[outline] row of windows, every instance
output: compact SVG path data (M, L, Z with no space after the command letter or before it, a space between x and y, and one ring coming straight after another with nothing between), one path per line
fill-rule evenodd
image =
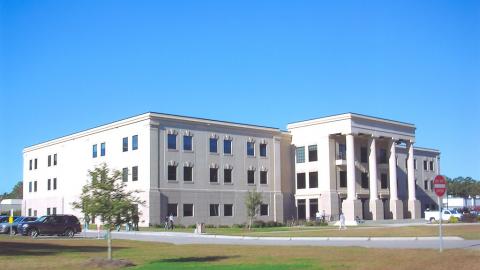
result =
M317 145L309 145L308 148L308 161L310 162L317 161L318 159L317 149ZM297 147L296 150L296 162L299 163L304 163L305 161L305 147L303 146L301 147Z
M318 188L318 172L314 171L316 172L309 172L308 175L309 179L308 184L309 184L308 188ZM297 173L297 189L305 189L307 188L306 183L306 173Z
M57 178L47 179L47 190L57 190ZM37 181L30 181L29 184L28 188L28 192L37 192L38 188L37 190L38 186Z
M193 167L189 166L183 166L183 181L188 182L193 182ZM219 168L209 168L209 183L219 183ZM177 181L177 166L173 165L169 165L167 172L167 179L170 181ZM223 171L223 177L224 175L223 182L226 183L232 183L232 170L234 169L228 168L224 168ZM247 170L247 184L255 184L255 170ZM260 184L267 184L267 171L262 170L260 173Z
M127 168L123 168L122 171L122 181L124 182L128 182L129 173L129 169ZM132 169L132 181L138 181L138 166L133 166Z
M221 216L230 217L234 216L234 204L223 204L222 208L220 204L209 204L209 216L213 217L217 216ZM183 217L190 217L194 216L194 204L183 204ZM177 218L178 214L178 203L169 203L167 211L168 211L168 215L171 215ZM269 216L269 204L261 204L259 211L260 216ZM223 210L222 212L219 210Z
M123 152L127 152L129 148L128 137L124 137L122 140L122 150ZM133 151L138 149L138 135L133 135L132 138L132 148L131 150Z
M105 156L106 152L106 143L104 142L100 144L100 156ZM92 157L95 158L96 158L98 153L97 152L97 144L93 144L95 145L92 145Z
M190 135L183 135L183 151L193 151L193 137ZM167 141L167 148L170 150L177 150L177 134L168 134ZM233 147L233 141L230 139L223 139L223 154L231 155ZM218 138L209 138L209 153L218 153ZM247 156L255 156L255 142L247 142L246 149ZM267 143L260 143L259 150L261 158L267 156Z
M30 181L29 184L29 192L37 192L37 186L38 188L37 181Z
M56 166L57 164L57 154L52 154L54 155L48 155L47 162L47 166L50 167L52 166L52 160L53 162L53 166ZM38 169L38 159L36 158L34 159L30 159L29 162L29 170ZM53 156L53 161L52 159Z
M347 186L347 171L339 171L339 187L342 188L346 188ZM361 175L361 182L360 180L361 187L366 189L369 188L369 177L368 173L362 172ZM388 187L388 175L385 173L381 173L380 176L380 188L383 189L387 189Z
M33 216L32 213L32 208L29 208L28 211L28 216L30 217L34 216L35 218L37 215L37 210L33 210ZM56 209L55 210L56 212Z

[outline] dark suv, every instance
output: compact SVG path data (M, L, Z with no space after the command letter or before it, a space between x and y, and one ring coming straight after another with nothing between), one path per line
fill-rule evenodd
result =
M18 224L17 229L18 233L22 235L28 235L32 237L36 237L40 235L62 235L70 237L74 237L75 234L81 232L81 226L79 220L75 216L71 215L50 215L46 216L43 216L32 222Z

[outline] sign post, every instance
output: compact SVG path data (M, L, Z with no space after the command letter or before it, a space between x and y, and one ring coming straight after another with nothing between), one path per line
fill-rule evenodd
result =
M442 198L446 191L446 182L445 178L441 175L437 175L434 180L433 184L434 188L434 192L436 193L438 199L439 211L439 234L440 248L440 252L444 251L443 250L443 245L442 224L443 211L442 202Z
M13 234L13 209L10 210L10 215L8 220L10 227L10 236L14 235Z

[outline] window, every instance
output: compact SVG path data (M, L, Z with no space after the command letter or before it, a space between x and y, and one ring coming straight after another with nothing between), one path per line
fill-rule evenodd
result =
M37 192L37 181L34 181L34 192Z
M101 156L105 156L106 150L106 144L105 143L101 143Z
M309 188L318 188L318 172L309 172Z
M305 189L306 187L306 174L304 173L297 173L297 189Z
M316 215L316 214L318 210L318 199L309 199L309 203L310 209L309 213L310 215L310 219L311 219L317 216Z
M308 147L308 152L309 158L309 162L317 161L318 160L317 153L317 145L311 145L309 146Z
M364 172L362 172L361 175L361 187L367 189L365 188L369 188L369 181L368 174Z
M32 160L29 160L29 170L32 170Z
M186 166L184 167L183 168L183 180L186 181L191 182L193 180L192 175L192 167L188 167Z
M254 156L255 154L255 143L253 142L247 142L247 156Z
M232 140L224 140L224 154L232 154Z
M414 170L418 169L417 168L417 161L418 160L414 159Z
M254 170L248 170L247 173L247 184L255 184L255 177Z
M430 171L433 171L434 169L434 163L435 162L431 161L429 163L430 167L429 165L430 169Z
M37 169L38 161L36 157L34 160L34 169Z
M175 203L168 203L168 204L167 208L168 207L167 211L168 215L171 215L175 217L177 216L177 204Z
M132 181L138 181L138 166L133 166L132 169Z
M224 183L232 183L232 169L224 169Z
M124 182L128 182L128 168L123 168L122 171L122 181Z
M423 163L424 164L423 168L424 166L424 170L425 170L429 169L427 167L427 162L425 159Z
M92 146L92 157L95 158L97 157L97 145L96 144Z
M47 190L51 190L51 179L48 179L47 184Z
M388 187L388 178L387 174L383 173L381 175L381 188L383 189L387 189Z
M361 156L360 154L361 162L363 163L367 163L368 161L368 152L367 147L362 147L360 148Z
M424 190L428 190L429 182L430 181L426 180L424 182Z
M183 216L186 217L190 217L194 215L194 209L193 204L183 204Z
M269 205L267 204L261 204L260 207L260 216L268 216L269 214Z
M53 178L53 190L56 190L57 188L57 178Z
M32 182L29 182L29 192L32 192Z
M260 146L260 156L262 157L266 157L267 155L267 144L263 143L261 143Z
M219 216L219 204L210 204L210 216Z
M176 134L168 134L168 149L170 149L175 150L176 148Z
M54 154L53 157L53 165L56 166L57 164L57 154Z
M168 168L168 180L172 180L175 181L176 179L176 166L172 165L169 165Z
M128 150L128 137L124 137L122 141L122 150L123 152L127 152Z
M32 210L30 207L28 210L28 216L32 216Z
M434 180L431 180L430 183L430 190L433 190L434 188Z
M209 141L209 149L210 153L217 153L217 143L218 139L216 138L210 138Z
M50 208L47 208L46 215L50 215L51 213Z
M338 154L337 159L340 160L346 160L346 144L339 144L338 147L339 147L338 150Z
M383 164L387 163L387 150L383 148L382 147L379 151L379 163L382 164Z
M343 188L347 187L347 175L346 171L340 171L339 173L340 183L340 187Z
M55 215L57 214L56 207L53 207L52 210L52 214Z
M192 151L193 147L192 149L192 136L186 135L184 135L183 138L183 150L186 151Z
M137 150L138 148L138 135L133 135L132 138L132 150Z
M48 160L47 164L49 164L46 166L50 167L51 165L51 160L52 162L51 157L52 159L51 155L48 155Z
M260 171L260 184L267 184L267 171Z
M36 218L37 214L37 210L34 210L33 213L33 214Z
M224 204L224 216L233 216L233 204Z
M213 183L217 183L218 181L218 169L216 168L210 168L210 182Z
M297 147L296 150L296 162L299 163L304 163L305 161L305 147Z

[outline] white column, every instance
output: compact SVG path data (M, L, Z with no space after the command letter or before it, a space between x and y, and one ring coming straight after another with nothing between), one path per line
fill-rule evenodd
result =
M393 139L390 143L390 147L389 166L389 176L390 196L390 200L398 200L397 181L397 174L396 153L396 143Z
M421 212L420 214L421 207L420 202L416 198L416 189L414 163L414 152L413 141L410 141L407 146L408 148L407 172L408 186L408 209L410 213L410 217L413 219L421 218Z
M347 200L355 200L356 198L356 190L355 167L354 136L351 134L347 134L346 137L346 150L347 172Z
M370 197L370 201L373 201L378 199L378 192L377 167L376 146L376 140L373 136L370 140L370 145L369 166Z

